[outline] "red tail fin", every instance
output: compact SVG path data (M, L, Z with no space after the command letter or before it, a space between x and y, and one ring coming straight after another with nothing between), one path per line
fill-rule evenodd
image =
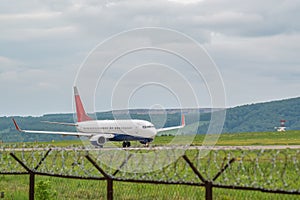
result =
M74 94L76 107L77 119L78 122L87 121L92 120L86 113L83 106L81 99L79 95L78 90L76 86L74 86Z

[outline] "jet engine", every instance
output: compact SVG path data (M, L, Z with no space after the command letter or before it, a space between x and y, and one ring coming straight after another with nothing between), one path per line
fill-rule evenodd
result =
M110 141L108 140L114 136L111 134L100 134L98 135L92 136L90 139L91 144L98 147L103 147L104 144L108 141Z

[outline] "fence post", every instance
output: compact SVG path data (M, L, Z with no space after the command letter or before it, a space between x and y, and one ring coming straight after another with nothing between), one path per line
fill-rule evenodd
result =
M213 198L213 183L210 181L206 181L205 186L206 193L205 194L205 199L208 200L212 200Z
M113 200L113 178L102 169L89 155L84 156L89 160L96 169L106 178L107 182L107 200Z
M107 179L107 199L109 200L113 200L113 180L111 179Z
M212 182L208 181L205 179L194 165L186 155L182 155L183 159L187 162L193 171L198 177L202 182L203 183L204 183L206 191L205 196L206 196L206 200L212 200L212 189L213 185Z
M206 180L200 173L194 165L189 159L186 155L183 155L184 160L187 162L193 171L199 178L204 184L205 186L206 191L205 195L207 197L204 199L208 200L212 200L213 198L213 181L215 181L229 166L230 165L237 159L233 158L219 171L211 181Z
M45 155L40 161L34 169L34 170L32 170L28 167L19 159L12 153L9 154L25 169L28 172L30 177L29 178L29 200L34 200L35 188L35 175L34 171L35 169L36 171L43 162L49 154L52 149L50 147L46 153Z
M18 158L12 153L9 154L26 170L29 174L30 175L29 180L30 181L29 188L29 200L34 200L34 193L35 179L35 175L34 171L33 171L28 167Z
M85 156L93 165L106 179L107 181L107 200L113 200L113 176L115 176L120 170L128 161L132 156L132 154L130 154L122 163L118 169L114 172L112 176L106 173L92 158L88 155Z
M34 189L35 191L35 174L31 172L30 173L30 180L29 195L29 200L34 200L34 196L35 192Z

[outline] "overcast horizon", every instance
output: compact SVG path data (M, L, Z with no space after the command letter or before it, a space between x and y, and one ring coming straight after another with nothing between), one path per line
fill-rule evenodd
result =
M234 0L189 0L184 1L178 0L167 1L126 0L86 1L77 0L61 1L43 1L29 0L25 2L13 1L1 1L0 14L1 27L0 38L0 89L2 93L0 101L1 109L0 116L40 116L45 114L64 113L73 113L73 87L81 65L95 47L112 36L133 29L147 27L157 27L173 30L188 36L200 44L207 52L215 64L224 85L226 100L225 104L227 108L248 104L299 97L300 75L300 36L299 32L300 2L295 0L287 1L282 0L252 1L247 2ZM163 94L164 90L148 86L145 91L134 88L137 92L127 99L129 108L159 108L178 107L178 99ZM128 56L115 65L105 83L109 83L118 75L123 78L119 68L131 66L140 66L144 60L148 64L154 59L160 60L163 64L174 65L176 70L184 65L168 55L158 54L152 51L150 56L144 52L136 57ZM200 100L199 107L211 107L210 92L205 86L203 79L199 86L190 71L186 68L181 73L188 77L191 84L197 85L197 96ZM92 88L90 92L94 92L96 105L87 105L87 112L94 110L101 112L111 110L111 101L105 101L107 97L105 91L99 95L99 90ZM137 82L147 77L132 78L129 75L119 91L125 91L132 86L130 81ZM118 47L133 42L129 40L107 49L105 53L109 54ZM88 94L85 88L80 87L84 105ZM136 38L136 42L140 41L151 44L146 38ZM173 78L165 81L177 83L175 72ZM117 108L128 109L117 102ZM182 107L187 107L195 104L188 102ZM179 45L169 43L164 46ZM161 37L162 44L166 39ZM119 77L112 81L120 81ZM152 68L159 67L156 63ZM107 85L107 90L112 90Z
M45 115L60 114L75 114L75 109L74 111L66 112L52 112L40 114L34 115L0 115L0 117L40 117ZM247 103L239 105L237 105L230 107L226 107L226 109L235 108L235 107L244 106L252 104L266 103L274 101L278 101L291 99L296 98L300 98L300 96L296 96L298 97L293 97L281 99L276 99L268 101L257 102ZM95 111L98 113L114 111L118 111L116 110L103 110L99 111ZM152 109L150 108L129 108L129 110L146 109ZM162 110L167 109L182 109L182 108L176 107L170 108L162 108ZM193 109L210 108L208 107L201 107L197 108L183 108L184 109ZM123 108L125 109L119 109L122 110L128 110L128 108ZM94 112L93 112L87 114L94 114Z

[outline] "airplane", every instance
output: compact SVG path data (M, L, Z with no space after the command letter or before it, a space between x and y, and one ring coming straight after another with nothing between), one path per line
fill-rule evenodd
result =
M286 131L286 127L274 127L274 129L275 129L279 132L285 132Z
M280 119L280 127L274 127L274 129L275 129L279 132L285 132L286 130L285 124L286 120L282 119L281 121Z
M81 136L88 137L92 145L102 148L105 143L111 141L118 141L123 142L122 145L123 148L130 147L131 145L130 141L138 141L148 147L149 145L154 139L158 132L179 129L185 127L185 118L182 114L181 121L181 126L176 126L156 129L154 125L150 122L145 120L132 119L124 120L94 120L90 117L86 113L77 88L78 87L74 86L74 94L76 109L77 123L73 123L55 122L43 121L51 124L57 124L69 126L75 126L78 132L66 132L48 131L28 130L24 130L19 127L15 119L12 119L16 129L21 132L27 133L48 134L57 134L62 135L75 136L79 137Z

